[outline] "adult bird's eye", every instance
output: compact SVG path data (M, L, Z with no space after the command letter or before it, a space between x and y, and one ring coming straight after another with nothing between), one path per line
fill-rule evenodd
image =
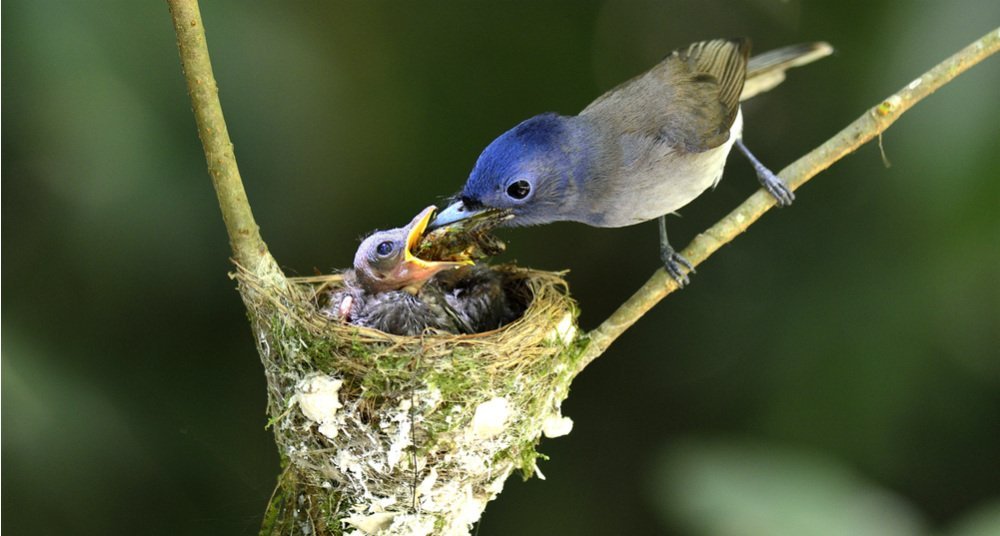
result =
M387 256L393 252L394 246L391 241L385 241L380 243L376 247L376 251L378 255L383 256Z
M527 180L519 180L510 184L507 188L507 195L512 198L518 200L524 199L530 193L531 187Z

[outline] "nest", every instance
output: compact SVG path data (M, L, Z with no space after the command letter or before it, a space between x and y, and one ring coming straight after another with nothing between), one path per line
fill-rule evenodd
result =
M510 287L509 294L523 301L523 317L499 329L474 335L429 334L418 337L397 336L332 320L321 313L318 298L341 284L338 276L293 279L282 285L269 285L243 270L236 274L251 319L268 382L268 411L284 469L264 520L263 534L467 534L489 500L498 495L508 475L519 469L525 478L538 473L536 446L542 434L552 437L568 433L572 423L559 412L585 341L576 328L577 309L560 274L499 265Z

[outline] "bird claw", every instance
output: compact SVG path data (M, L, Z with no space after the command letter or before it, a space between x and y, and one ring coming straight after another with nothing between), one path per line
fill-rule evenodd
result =
M778 207L783 207L791 205L795 198L794 194L788 186L772 171L761 163L747 148L741 139L735 141L735 145L748 159L755 171L760 183L772 196L776 200Z
M687 273L695 273L693 265L684 257L672 249L661 252L661 259L664 265L665 270L676 282L678 286L682 288L687 285L690 281ZM687 269L686 273L682 267Z
M793 191L776 175L772 172L765 169L766 173L759 173L758 175L762 185L774 198L779 207L785 207L790 206L795 199Z

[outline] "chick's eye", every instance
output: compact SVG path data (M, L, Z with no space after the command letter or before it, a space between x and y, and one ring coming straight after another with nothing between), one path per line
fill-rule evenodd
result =
M382 256L386 256L392 253L394 249L394 244L390 241L386 241L379 243L376 247L376 251L378 255Z
M508 185L506 192L508 196L514 199L519 200L524 199L530 193L531 187L527 180L518 180Z

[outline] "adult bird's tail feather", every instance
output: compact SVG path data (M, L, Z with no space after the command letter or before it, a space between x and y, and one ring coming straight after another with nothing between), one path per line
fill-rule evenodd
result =
M746 80L739 100L744 101L758 94L772 89L784 80L786 70L813 62L829 55L833 52L832 46L825 42L813 42L794 45L766 52L750 58L747 67Z

